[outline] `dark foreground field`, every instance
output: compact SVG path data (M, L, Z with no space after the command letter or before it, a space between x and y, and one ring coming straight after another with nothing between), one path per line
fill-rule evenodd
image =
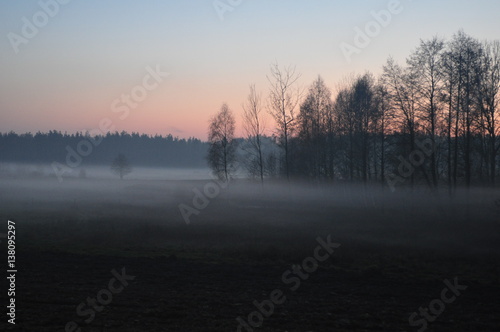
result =
M338 186L334 189L309 186L268 186L263 192L260 186L234 183L213 198L186 224L179 211L179 204L193 207L194 188L203 189L206 182L172 182L68 180L61 184L53 180L0 180L0 215L5 233L7 219L15 220L17 241L16 326L9 325L4 312L0 329L23 331L58 331L73 330L71 321L83 331L239 331L252 331L417 331L427 325L427 331L500 331L500 207L495 203L500 197L496 190L476 189L469 194L460 193L452 200L443 193L434 194L422 190L412 194L406 192L382 193L377 190ZM96 297L104 301L92 308L86 302ZM319 244L330 241L341 244L330 247ZM9 288L2 277L2 294ZM2 238L2 252L7 252ZM116 275L126 275L119 282ZM414 312L413 325L408 320ZM2 295L2 307L7 304ZM429 312L421 311L430 306Z

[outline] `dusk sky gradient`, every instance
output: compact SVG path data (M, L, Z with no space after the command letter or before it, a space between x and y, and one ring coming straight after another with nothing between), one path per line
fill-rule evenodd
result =
M181 1L118 1L75 0L60 6L59 11L27 44L21 44L16 55L8 37L9 32L21 35L24 16L30 20L41 8L38 1L3 1L0 6L0 65L2 76L0 83L0 132L14 131L18 133L57 130L70 132L90 130L99 126L100 119L110 118L118 131L146 133L206 139L208 120L226 101L237 117L238 134L242 136L241 125L242 104L248 95L250 84L255 83L258 90L265 96L268 90L267 76L271 62L277 61L281 65L294 65L301 74L300 84L306 88L320 74L333 92L345 76L369 71L378 75L390 54L401 63L419 43L419 39L428 39L435 35L449 38L460 29L478 39L500 39L500 0L462 1L401 0L402 12L394 17L359 55L353 55L351 64L347 62L339 47L342 42L353 43L355 26L362 28L372 19L370 12L386 9L390 1L338 1L244 0L220 20L211 0ZM154 68L158 65L170 75L123 119L110 110L113 101L142 82L148 67Z

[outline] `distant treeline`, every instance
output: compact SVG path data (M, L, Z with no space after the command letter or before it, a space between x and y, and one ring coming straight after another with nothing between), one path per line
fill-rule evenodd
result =
M122 132L108 133L103 136L92 136L80 132L72 134L62 133L58 131L51 131L47 133L38 132L34 134L30 133L18 134L13 132L5 133L0 133L0 162L39 163L51 163L55 162L65 165L76 163L81 159L80 165L110 165L113 159L120 153L124 154L132 166L181 167L206 167L206 158L207 144L196 138L185 139L174 137L170 134L165 136L157 135L153 136L144 134Z

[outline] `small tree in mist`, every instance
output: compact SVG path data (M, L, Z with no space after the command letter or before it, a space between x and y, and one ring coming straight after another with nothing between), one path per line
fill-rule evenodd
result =
M132 169L129 164L128 160L124 155L120 153L113 161L111 165L111 171L120 177L120 179L124 179L122 178L130 173L131 173Z
M234 140L235 120L233 115L227 104L223 104L219 112L210 120L208 140L209 142L209 147L207 159L210 168L211 168L215 175L224 180L228 180L233 169L236 158L235 149L236 151L236 144Z

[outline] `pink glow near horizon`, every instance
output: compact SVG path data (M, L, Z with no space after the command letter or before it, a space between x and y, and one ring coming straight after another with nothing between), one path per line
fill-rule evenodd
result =
M69 133L97 128L101 119L110 118L118 131L200 138L205 140L209 117L216 113L225 101L233 111L237 121L237 136L244 135L241 124L242 105L245 101L251 84L256 84L264 99L268 90L267 74L271 63L277 61L281 65L294 65L302 75L299 83L305 89L320 74L334 94L339 82L347 75L369 71L378 74L390 54L401 62L418 45L420 38L450 37L461 28L473 36L482 39L497 39L500 24L496 17L500 3L491 1L461 2L446 0L434 4L405 0L400 0L401 11L391 16L390 23L348 62L339 46L343 43L353 43L356 28L363 28L374 19L373 13L389 9L390 0L346 2L319 1L314 6L308 1L269 2L262 0L247 1L224 14L223 21L209 1L176 2L151 0L148 6L137 3L110 1L105 3L96 1L72 2L58 8L58 12L26 43L18 45L18 53L14 52L8 38L4 38L0 48L2 75L0 82L0 132L14 131L18 133L57 130ZM41 9L37 1L7 2L0 14L0 30L6 37L11 33L23 34L23 17L30 19ZM124 111L112 111L124 105L114 103L124 94L134 94L140 99L124 116ZM148 67L154 69L158 66L169 74L153 88L154 81L144 82ZM145 96L140 88L146 83ZM273 124L268 120L269 135Z

